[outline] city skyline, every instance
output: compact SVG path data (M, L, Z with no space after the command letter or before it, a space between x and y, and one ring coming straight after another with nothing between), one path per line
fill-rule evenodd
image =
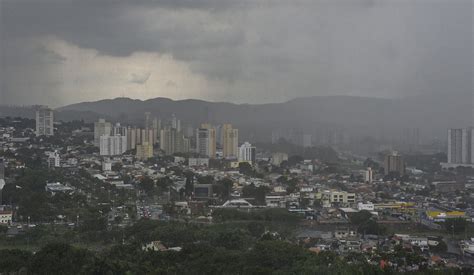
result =
M474 0L33 0L0 0L0 274L382 274L474 274Z

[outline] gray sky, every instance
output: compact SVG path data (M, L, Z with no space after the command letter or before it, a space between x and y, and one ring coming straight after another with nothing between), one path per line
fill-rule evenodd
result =
M48 104L56 107L71 103L123 96L141 99L164 97L176 99L192 98L243 103L279 102L298 97L321 95L352 95L382 97L392 97L436 93L464 93L473 91L473 0L310 0L306 1L260 0L245 1L205 0L128 1L118 0L0 0L0 55L0 104Z

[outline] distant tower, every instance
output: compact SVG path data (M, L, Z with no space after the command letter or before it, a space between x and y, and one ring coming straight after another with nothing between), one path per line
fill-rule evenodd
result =
M390 154L385 156L384 165L385 175L389 175L391 172L395 172L399 174L399 176L404 176L405 174L405 163L402 157L395 151Z
M255 146L253 146L248 142L246 142L240 146L239 151L239 162L248 162L252 164L254 164L256 160L256 150Z
M145 112L145 129L153 128L152 127L150 118L151 114L150 112Z
M222 127L222 135L223 157L225 158L238 158L238 129L234 129L231 124L224 124Z
M50 136L54 135L54 119L53 110L49 108L46 106L40 106L36 111L36 136Z
M176 118L175 114L172 114L171 122L171 126L172 128L178 130L176 131L181 131L181 122L180 120Z
M100 140L101 136L110 136L112 133L112 125L110 122L106 122L105 119L99 119L99 121L95 122L94 125L94 145L98 147L100 146Z
M448 129L448 150L447 155L448 159L448 163L457 164L474 164L474 128L466 128L462 129Z
M0 158L0 179L4 179L5 164L4 159Z
M365 172L365 182L372 183L373 181L373 171L371 167L368 167L366 171Z
M196 143L196 149L198 154L211 158L215 158L216 156L216 131L214 127L213 127L209 124L202 124L200 128L198 130L197 128Z

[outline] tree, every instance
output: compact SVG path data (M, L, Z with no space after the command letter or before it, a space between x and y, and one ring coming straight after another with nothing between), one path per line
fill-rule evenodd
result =
M448 248L446 243L444 241L440 240L438 241L438 245L434 246L430 246L430 250L433 252L437 253L441 253L446 252Z
M232 193L233 182L232 180L228 178L225 178L217 182L216 186L217 186L216 190L219 190L218 194L222 197L222 199L226 200L230 197L231 191Z
M297 182L299 181L295 178L293 178L287 181L287 190L286 188L287 194L290 194L296 191L297 187Z
M32 256L31 252L23 250L19 250L15 249L16 250L0 250L0 270L4 273L13 273L18 272L21 268L26 267Z
M365 210L360 211L355 213L351 213L349 216L349 219L352 224L356 225L360 225L367 222L372 216L372 215L369 211Z
M380 165L376 162L370 158L367 158L364 162L364 166L366 167L370 167L374 170L378 170L380 167Z
M293 155L288 158L288 166L290 166L291 167L304 161L304 158L301 156L297 155Z
M185 174L186 178L185 187L185 194L188 196L190 196L194 190L194 174L191 172L186 172Z
M173 183L173 182L170 178L166 176L158 179L156 184L159 190L159 192L163 192L167 190Z
M239 163L239 172L244 175L251 176L255 175L254 174L254 171L251 165L247 162L243 162Z
M139 183L140 188L144 190L148 195L152 194L155 186L155 182L149 177L146 176L142 177Z
M449 219L446 219L445 224L445 229L450 233L456 234L464 232L467 227L468 223L464 218L453 218Z
M122 164L117 162L118 163L114 163L112 166L112 171L119 172L120 172L123 166Z
M253 237L258 238L262 236L265 232L265 225L261 222L251 222L247 224L247 229L249 232Z
M253 183L251 184L246 186L242 189L243 197L249 197L254 198L257 204L264 205L265 203L265 197L268 190L268 188L264 186L262 186L256 187Z
M214 182L214 177L210 175L206 175L208 176L202 176L198 178L198 183L201 184L213 184Z
M386 229L386 228L378 224L375 220L371 219L369 219L369 220L359 225L358 230L359 233L366 234L378 235L382 235L385 233Z
M53 243L45 246L32 257L29 268L32 271L37 274L60 274L81 273L81 270L88 264L93 262L94 258L92 253L85 249L75 248L67 244L61 243Z

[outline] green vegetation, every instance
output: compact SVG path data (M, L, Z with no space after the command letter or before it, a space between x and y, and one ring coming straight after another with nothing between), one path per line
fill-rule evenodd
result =
M456 234L463 233L467 228L469 223L463 218L453 218L451 219L446 219L445 223L444 224L446 229L448 233Z
M386 228L380 225L372 218L372 214L368 211L367 210L363 210L356 213L352 213L350 214L349 219L351 223L357 226L358 230L359 233L366 234L381 235L385 233L386 229Z
M296 214L289 213L286 209L274 208L276 209L265 209L258 211L247 212L243 210L231 209L218 209L214 210L213 214L213 218L217 221L250 221L248 220L257 221L262 221L289 222L296 222L301 221L302 217Z

